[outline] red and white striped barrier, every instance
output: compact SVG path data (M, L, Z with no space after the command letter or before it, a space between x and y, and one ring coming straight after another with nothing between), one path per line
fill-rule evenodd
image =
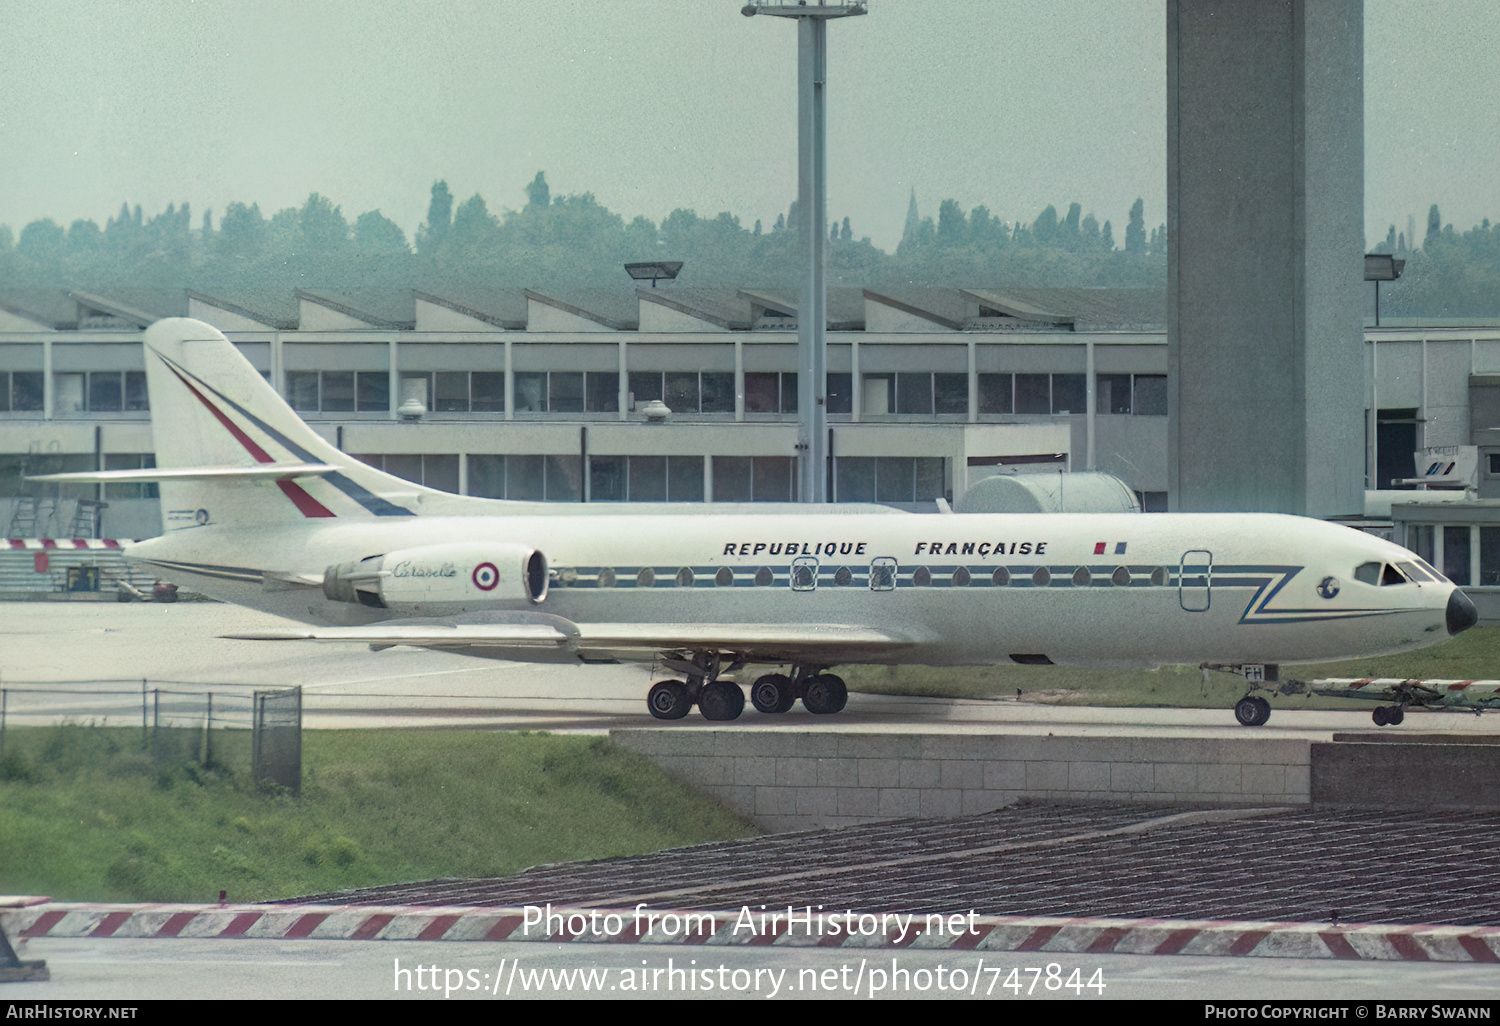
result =
M122 546L120 541L113 539L76 538L70 539L36 538L8 539L3 542L10 550L55 551L96 550L120 550Z
M11 912L6 919L14 937L200 938L595 942L693 945L943 949L990 951L1151 954L1317 958L1395 961L1500 962L1500 927L1191 920L965 916L951 929L924 931L925 917L851 915L849 927L832 934L809 931L803 918L789 928L784 914L767 929L761 913L666 912L658 909L598 909L526 908L218 905L112 905L58 903ZM845 915L813 914L812 919L845 921ZM892 921L909 923L906 931L878 925Z

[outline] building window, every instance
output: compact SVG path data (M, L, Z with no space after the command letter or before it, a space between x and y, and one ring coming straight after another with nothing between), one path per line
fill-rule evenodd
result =
M1500 587L1500 527L1492 526L1481 526L1479 530L1480 536L1480 577L1478 582L1480 586Z
M355 457L375 468L413 483L452 493L459 493L458 455L453 454L362 454Z
M897 372L867 374L863 376L865 404L864 413L874 416L890 413L908 416L931 416L935 414L967 415L968 409L968 375L963 373Z
M319 376L317 372L286 372L286 396L293 409L300 412L317 412L319 408Z
M149 406L147 399L144 372L99 371L59 373L54 374L54 411L60 414L91 412L100 413L148 410ZM17 379L10 397L11 409L41 409L35 401L40 398L40 374L32 375L17 371L11 378Z
M745 372L744 377L745 413L778 414L795 414L798 410L798 375L794 372Z
M38 412L44 410L44 374L40 372L0 372L0 412Z
M1047 374L1016 374L1015 379L1015 413L1026 415L1040 415L1052 413L1051 376Z
M45 494L65 500L92 499L96 497L96 485L92 483L74 483L45 485L46 492L39 491L45 486L25 480L27 476L35 475L92 471L96 469L95 458L92 453L74 454L46 454L0 454L0 498L12 498ZM43 529L44 525L39 519L38 527Z
M1407 527L1407 547L1425 561L1430 564L1435 561L1435 538L1434 525L1426 524L1414 524Z
M1137 491L1136 494L1142 513L1168 512L1168 493L1164 491Z
M832 414L852 414L852 402L853 386L851 373L830 373L826 375L827 391L827 413ZM797 412L794 399L792 412Z
M659 399L674 413L733 413L735 409L734 372L630 372L628 376L629 387L636 409L651 401Z
M121 375L117 372L100 373L96 372L88 374L88 410L95 412L118 412L123 410L124 402Z
M470 375L465 372L437 372L432 375L433 379L431 409L435 412L469 412L471 403L470 384ZM503 381L502 379L501 402L503 409Z
M896 373L895 377L896 407L894 412L901 415L931 415L933 411L932 378L931 373Z
M933 373L934 413L941 415L946 414L967 415L969 400L969 378L967 373Z
M113 482L104 484L103 496L104 500L145 499L156 499L160 496L157 482ZM136 454L108 454L104 455L104 470L127 470L150 469L156 466L153 453Z
M639 502L703 502L703 461L701 456L590 456L590 502L622 501Z
M388 412L390 408L389 373L358 373L357 378L357 400L356 404L358 412Z
M1165 416L1167 412L1167 375L1125 374L1098 374L1096 378L1096 413L1147 416Z
M1471 532L1468 526L1446 525L1443 530L1443 572L1455 585L1464 586L1470 585L1470 566Z
M1067 414L1081 414L1086 412L1086 374L1052 374L1052 413L1060 415Z
M792 457L745 457L717 456L712 459L713 497L715 502L796 502L795 461Z
M552 371L548 372L519 372L515 374L514 395L517 412L546 413L556 414L617 412L619 375L615 372ZM499 384L499 409L503 410L503 375L497 375L502 378Z
M1086 375L1070 373L1024 373L1020 374L979 374L979 414L1057 415L1080 414L1086 411Z
M931 501L945 495L945 460L941 457L836 457L835 462L836 499L840 502L871 502L908 504Z
M330 371L320 373L320 412L355 412L355 371Z
M288 371L286 375L286 393L288 401L294 410L313 413L389 412L389 372L317 371Z
M1131 374L1097 374L1096 379L1096 413L1127 415L1132 412Z
M1001 373L980 373L978 377L978 413L983 414L1010 414L1014 412L1013 375Z
M582 460L580 456L505 455L469 454L467 458L468 472L468 494L483 497L531 501L582 501Z

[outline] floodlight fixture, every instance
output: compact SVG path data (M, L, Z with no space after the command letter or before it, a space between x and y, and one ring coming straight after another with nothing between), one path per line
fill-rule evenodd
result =
M1364 255L1364 281L1390 281L1399 279L1406 261L1397 259L1393 255L1376 253Z
M683 266L683 262L678 261L670 262L640 262L623 264L624 268L631 278L637 280L651 280L653 290L658 280L671 280L675 279Z

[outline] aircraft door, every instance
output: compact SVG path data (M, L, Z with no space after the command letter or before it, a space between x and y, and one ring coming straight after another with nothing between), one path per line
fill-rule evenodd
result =
M817 584L818 568L818 561L811 557L800 557L793 560L791 568L790 581L792 590L799 591L810 591L815 590Z
M1179 580L1179 593L1181 608L1191 612L1207 611L1210 607L1211 597L1212 553L1202 550L1191 550L1184 553L1181 562Z

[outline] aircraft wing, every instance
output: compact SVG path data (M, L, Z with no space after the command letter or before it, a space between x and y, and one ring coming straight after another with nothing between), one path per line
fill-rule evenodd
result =
M436 648L551 649L575 652L584 658L615 654L640 657L682 650L715 650L758 661L875 661L913 645L915 640L883 629L835 624L574 623L550 616L543 623L535 620L507 622L451 620L390 621L357 627L304 627L224 635L235 640L305 640L329 642L362 642L378 647L405 645Z

